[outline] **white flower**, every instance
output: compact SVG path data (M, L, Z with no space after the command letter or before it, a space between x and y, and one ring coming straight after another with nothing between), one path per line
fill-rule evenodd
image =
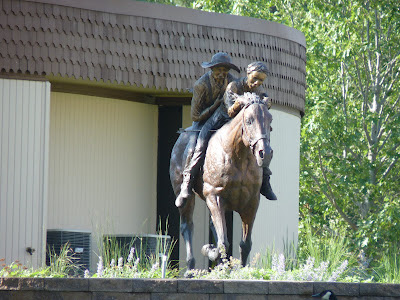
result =
M121 256L118 260L118 268L122 268L123 266L123 259Z
M135 249L133 246L130 250L130 252L128 256L127 261L129 263L131 263L133 260Z
M97 275L98 277L102 277L104 269L103 262L103 260L101 256L100 255L99 260L97 266Z

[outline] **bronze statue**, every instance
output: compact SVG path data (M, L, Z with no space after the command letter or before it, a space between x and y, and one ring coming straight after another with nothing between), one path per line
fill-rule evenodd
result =
M260 198L260 190L263 179L263 168L269 164L273 152L270 146L270 125L272 117L268 110L266 99L250 93L245 93L241 95L231 94L231 99L240 104L242 109L227 123L211 137L206 154L202 171L196 178L193 187L194 191L205 201L211 213L212 220L215 227L218 239L218 246L208 245L203 246L202 252L212 260L220 259L220 251L223 247L228 248L227 233L225 219L225 211L232 210L238 212L242 220L242 238L240 245L241 264L245 265L251 249L251 233ZM187 131L180 135L172 151L170 166L170 176L175 195L179 195L184 177L183 173L191 142L196 133L192 131L193 127L189 127ZM185 205L179 207L181 219L181 232L186 244L188 269L193 269L195 265L192 249L193 213L195 202L194 194L192 192L188 197ZM223 110L224 106L220 106L219 111Z
M232 63L230 57L227 53L219 52L212 57L211 62L203 62L202 68L211 68L211 72L210 70L194 83L193 94L191 106L191 114L193 122L192 130L200 132L197 134L193 134L188 141L185 166L183 172L183 179L175 203L178 208L183 207L186 203L188 199L192 197L193 193L192 189L194 181L204 161L204 157L208 142L212 134L212 130L218 129L230 119L226 114L222 114L217 109L223 102L223 95L228 84L235 79L229 72L230 68L240 72L239 68Z
M269 74L269 72L265 64L261 62L253 62L247 66L247 76L233 81L228 85L224 96L224 100L228 115L231 118L235 116L245 104L235 101L236 97L235 95L242 95L246 92L251 92L256 94L266 102L269 110L271 106L271 102L267 94L263 88L262 84ZM269 167L269 163L263 168L263 182L260 193L270 200L278 200L270 184L270 176L272 173Z

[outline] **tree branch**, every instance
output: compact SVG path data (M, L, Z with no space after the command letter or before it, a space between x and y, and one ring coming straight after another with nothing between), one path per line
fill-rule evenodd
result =
M383 148L391 136L392 132L392 130L389 130L389 131L381 146L379 147L377 152L379 153Z
M396 164L399 158L400 157L396 157L388 167L385 171L382 177L382 181L385 180L388 175L393 168ZM397 146L399 146L398 144Z
M320 149L318 149L318 153L320 165L320 168L322 172L323 177L328 189L329 195L322 188L318 181L317 183L321 190L335 208L346 222L347 222L354 231L357 231L358 229L357 225L347 216L339 206L336 201L332 191L330 187L329 181L326 176L322 163L321 155L320 153ZM314 180L314 182L316 178L314 179L314 175L311 174Z

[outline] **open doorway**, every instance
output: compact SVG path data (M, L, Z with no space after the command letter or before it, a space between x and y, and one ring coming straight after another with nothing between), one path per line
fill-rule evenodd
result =
M171 151L178 137L177 131L182 127L182 106L159 106L158 129L158 158L157 193L157 229L161 227L164 233L166 229L166 224L168 224L168 235L170 235L172 240L176 241L175 247L173 249L171 255L171 260L175 263L179 261L179 251L180 221L179 212L175 205L175 196L171 184L169 176L169 167Z

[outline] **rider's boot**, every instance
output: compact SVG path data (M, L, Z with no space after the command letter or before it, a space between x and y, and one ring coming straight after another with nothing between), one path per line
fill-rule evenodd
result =
M184 170L183 175L183 180L181 186L181 190L177 198L176 197L175 205L179 208L184 207L187 201L193 193L192 188L192 182L193 180L191 175L190 172L185 172Z
M268 167L265 167L263 170L263 180L260 192L263 195L268 199L271 200L277 200L277 197L273 191L271 186L270 183L270 176L272 173Z

